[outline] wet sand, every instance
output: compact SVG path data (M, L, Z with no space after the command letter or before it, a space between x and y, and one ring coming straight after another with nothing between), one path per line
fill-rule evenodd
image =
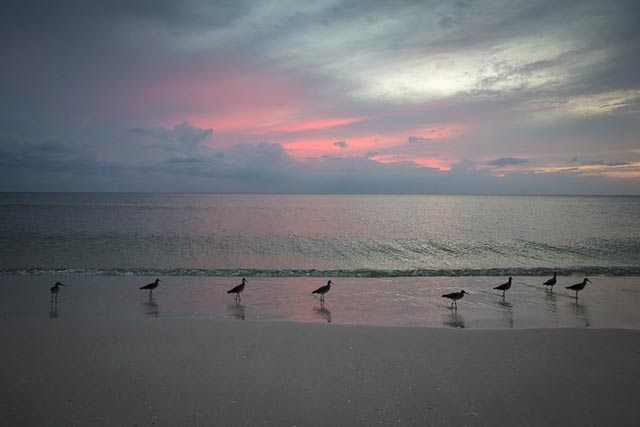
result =
M228 321L177 318L159 319L8 319L0 321L0 337L4 348L0 355L1 404L0 421L1 425L128 425L132 426L215 425L319 426L334 425L525 425L636 426L640 415L637 398L640 393L640 331L603 329L462 330L425 328L352 326L282 322Z
M139 287L152 281L156 277L122 276L0 276L0 319L25 318L84 319L107 318L185 317L221 320L256 320L384 326L411 326L482 329L491 328L532 328L583 327L640 329L640 277L592 277L593 284L588 284L576 301L573 293L563 287L581 281L581 277L559 277L559 283L551 293L541 285L546 278L536 277L514 277L514 282L505 299L493 287L505 281L503 277L417 277L381 278L333 278L334 283L324 305L310 292L326 283L327 279L311 278L250 277L240 303L225 291L240 283L239 277L192 277L166 276L150 298L148 291L141 291ZM450 302L440 295L464 288L469 294L459 301L457 311L449 310ZM60 291L58 305L49 304L49 289L58 279L68 285Z

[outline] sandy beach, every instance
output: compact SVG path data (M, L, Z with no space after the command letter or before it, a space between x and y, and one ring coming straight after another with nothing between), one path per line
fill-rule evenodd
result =
M12 319L0 321L0 334L4 349L0 354L0 376L3 384L0 425L140 425L270 425L274 426L345 425L558 425L636 425L640 412L636 402L640 391L640 331L599 329L473 330L354 326L276 322L248 322L161 318L157 319L110 319L78 320Z

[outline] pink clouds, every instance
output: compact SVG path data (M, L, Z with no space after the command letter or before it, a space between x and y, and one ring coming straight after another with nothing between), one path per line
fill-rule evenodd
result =
M429 118L438 105L390 105L372 114L349 114L349 108L336 100L332 103L320 98L312 86L304 83L295 73L229 65L218 67L208 64L197 68L181 68L156 75L128 95L128 107L134 110L150 109L154 119L154 125L171 128L175 123L187 122L199 128L212 128L215 134L205 142L211 148L227 147L240 143L258 143L264 141L281 144L290 155L299 160L327 155L341 157L357 156L366 157L381 163L405 162L409 161L421 166L448 170L451 163L460 160L446 144L468 131L470 125L459 121L451 122ZM447 159L434 154L434 150L447 150ZM345 141L344 146L336 146L335 141Z

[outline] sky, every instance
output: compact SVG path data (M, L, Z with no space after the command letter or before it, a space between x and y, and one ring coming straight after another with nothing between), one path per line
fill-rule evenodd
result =
M117 191L319 193L481 194L640 194L640 1L461 0L457 1L201 1L133 0L48 2L25 0L0 4L0 191Z

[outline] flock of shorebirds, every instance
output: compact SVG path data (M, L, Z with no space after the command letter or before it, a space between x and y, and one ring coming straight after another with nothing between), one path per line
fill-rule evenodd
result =
M235 300L239 302L241 299L241 294L244 290L247 283L246 278L243 278L240 284L227 291L228 294L235 294ZM325 294L328 293L333 282L330 279L327 284L313 291L312 294L320 295L320 301L324 303ZM67 286L60 282L56 282L54 286L50 288L51 300L52 302L57 301L59 290L60 292L60 286ZM155 281L143 286L138 289L143 290L149 290L149 296L152 296L153 290L157 288L162 281L159 279L155 279Z
M464 290L443 294L442 297L451 300L451 308L457 308L457 301L462 299L464 296L470 294ZM227 291L228 294L234 294L236 302L241 301L241 295L245 288L247 283L246 278L242 278L241 283ZM325 300L325 296L330 290L333 283L330 279L326 285L320 287L313 291L312 294L319 295L321 303L324 304ZM588 278L584 278L582 282L565 287L575 292L575 298L578 299L578 293L585 288L587 283L592 283ZM495 290L502 291L502 297L505 298L507 290L511 288L513 280L510 276L507 282L494 287ZM54 286L50 288L51 297L51 301L57 301L58 294L60 290L60 286L66 286L57 281ZM157 288L162 280L156 279L155 281L139 288L142 290L149 290L149 296L151 297L153 290ZM542 284L546 288L552 290L557 283L557 273L554 273L553 278L549 279Z
M452 300L451 308L457 308L457 301L461 299L469 293L464 290L441 295L445 298ZM585 288L587 283L593 283L588 278L584 278L582 282L568 286L565 288L576 292L575 293L575 298L578 299L578 293ZM510 276L507 282L494 287L495 290L502 291L502 297L505 298L507 290L511 288L513 280ZM553 278L549 279L542 284L545 288L553 290L553 286L557 285L557 273L554 273Z

